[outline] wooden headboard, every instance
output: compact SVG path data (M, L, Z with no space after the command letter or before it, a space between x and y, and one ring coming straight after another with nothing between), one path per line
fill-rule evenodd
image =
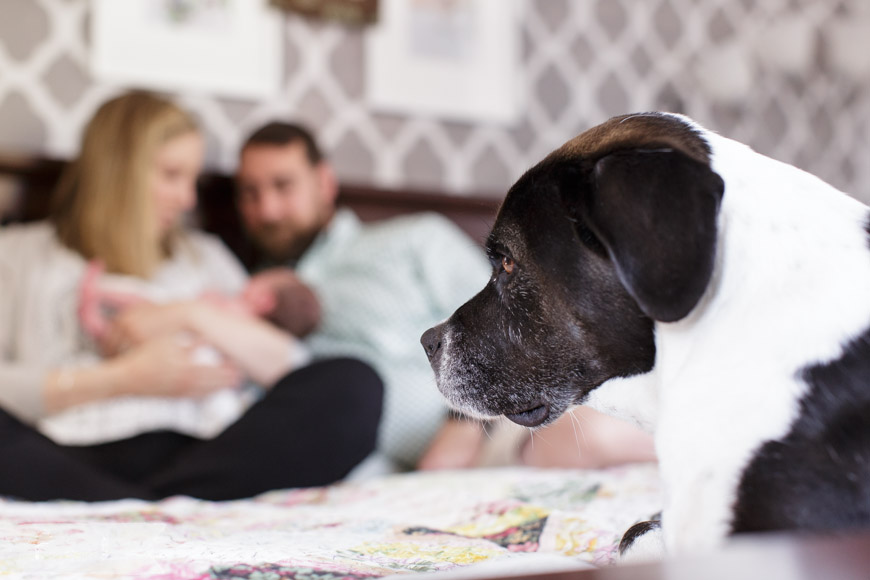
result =
M433 192L387 190L346 184L341 184L338 203L352 208L365 221L377 220L402 214L425 211L439 212L452 220L476 242L482 243L493 221L501 198L478 196L466 197ZM48 213L50 196L56 182L66 163L60 160L0 153L0 187L14 198L6 211L0 203L0 223L42 220ZM197 218L200 227L219 236L247 265L250 261L252 251L244 235L234 207L234 185L231 176L217 173L205 173L199 181Z

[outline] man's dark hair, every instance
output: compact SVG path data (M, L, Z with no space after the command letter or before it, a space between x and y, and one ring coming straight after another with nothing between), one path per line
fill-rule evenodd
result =
M323 156L311 132L306 128L297 124L277 121L269 123L254 131L243 144L242 151L251 146L260 145L285 146L300 142L304 147L307 158L312 165L316 165L323 160Z

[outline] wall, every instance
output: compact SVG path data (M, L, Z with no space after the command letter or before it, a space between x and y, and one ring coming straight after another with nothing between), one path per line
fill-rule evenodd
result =
M343 180L392 188L442 189L453 192L501 195L514 179L555 146L611 115L638 110L665 109L683 111L721 133L748 142L762 152L806 169L870 201L870 107L867 76L836 66L829 43L840 35L837 26L866 17L865 0L523 0L521 77L527 103L522 119L515 127L472 125L371 113L363 100L363 31L288 16L285 23L286 79L282 95L268 102L246 102L196 94L179 95L180 101L199 115L210 138L209 164L231 171L238 142L254 127L275 116L302 119L315 128ZM0 5L0 151L35 152L64 158L74 154L82 126L99 103L120 89L91 79L87 66L88 3L84 0L4 0ZM853 50L870 54L870 30Z

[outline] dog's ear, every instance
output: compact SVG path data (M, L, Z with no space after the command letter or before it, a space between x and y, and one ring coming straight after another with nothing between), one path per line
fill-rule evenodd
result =
M577 186L566 201L579 229L588 228L606 250L616 269L621 281L645 314L656 320L670 322L681 319L692 310L706 289L713 271L716 247L718 210L724 190L724 181L708 165L672 149L645 150L637 149L612 153L598 160L588 175L586 191L580 195ZM582 237L590 232L579 232Z

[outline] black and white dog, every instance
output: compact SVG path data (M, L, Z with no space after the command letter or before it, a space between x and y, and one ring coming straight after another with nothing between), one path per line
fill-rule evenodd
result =
M712 133L683 116L651 112L614 118L572 139L527 172L508 192L485 246L495 271L485 288L440 325L424 333L422 340L442 391L451 404L469 414L486 417L501 415L531 428L552 422L570 406L583 403L635 422L654 433L666 495L659 533L644 535L634 548L661 542L670 551L714 547L730 534L775 530L822 531L870 526L870 209L809 174L756 153L744 145ZM625 534L623 550L644 530L658 530L658 525L640 525Z

